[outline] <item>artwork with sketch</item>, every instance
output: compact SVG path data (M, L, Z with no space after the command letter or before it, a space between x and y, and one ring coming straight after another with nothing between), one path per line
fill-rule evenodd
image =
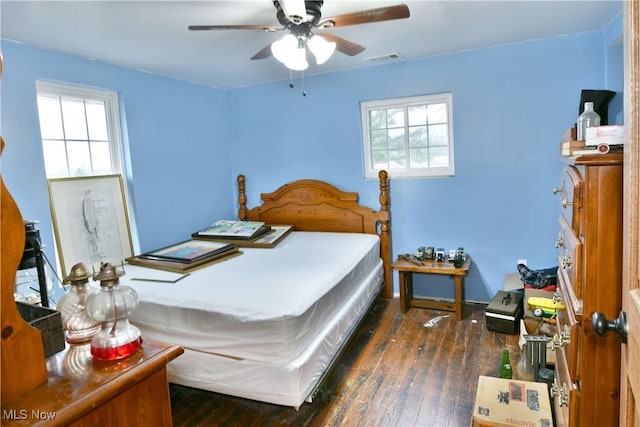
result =
M63 270L79 262L99 268L100 262L110 262L116 266L133 253L121 176L117 175L109 176L53 179L49 180L49 187L55 234Z

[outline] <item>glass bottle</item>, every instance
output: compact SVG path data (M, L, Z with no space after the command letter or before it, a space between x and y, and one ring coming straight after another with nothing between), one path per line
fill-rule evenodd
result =
M500 367L500 378L511 379L513 378L513 373L510 361L509 350L504 348L503 352L502 359Z
M600 126L601 117L595 112L593 102L585 102L584 106L584 110L578 118L577 123L577 140L581 141L585 141L586 137L586 128L591 127Z
M138 296L135 290L129 287L119 285L119 277L125 273L116 271L116 267L109 263L103 263L100 272L93 277L94 280L100 281L101 291L92 295L87 304L87 310L91 318L101 323L101 329L93 338L91 342L91 353L94 358L101 360L118 360L126 357L136 352L142 343L142 337L138 328L130 324L128 318L138 303Z
M60 312L66 341L71 344L78 344L88 342L99 332L101 327L99 322L92 319L88 314L86 310L87 301L91 295L96 294L97 290L87 285L89 276L85 264L79 263L72 267L71 271L67 277L65 277L64 282L70 284L71 288L61 297L55 308Z
M516 368L516 379L524 381L535 381L534 370L531 362L529 359L527 352L527 344L524 344L520 352L520 356Z

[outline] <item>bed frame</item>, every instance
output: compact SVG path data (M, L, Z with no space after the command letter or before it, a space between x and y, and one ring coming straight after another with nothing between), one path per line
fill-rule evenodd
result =
M246 180L244 175L237 176L238 190L238 217L243 220L263 221L270 224L291 224L296 231L325 231L376 234L380 239L380 255L383 262L384 274L384 286L381 296L388 299L392 298L393 292L391 261L391 248L390 244L391 232L389 201L389 181L387 172L383 170L378 173L380 190L379 197L380 207L378 211L359 205L357 192L344 192L332 185L319 180L305 179L294 181L283 185L273 192L261 194L262 205L249 209L247 207L247 199L245 185Z

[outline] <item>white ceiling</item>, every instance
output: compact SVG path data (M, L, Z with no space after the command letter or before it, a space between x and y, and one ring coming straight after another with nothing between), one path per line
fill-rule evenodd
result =
M144 71L221 88L232 88L289 78L289 71L272 57L251 61L250 57L284 34L255 31L187 31L187 25L203 25L254 24L278 26L272 0L218 1L23 1L0 0L0 34L3 39L13 40ZM354 58L337 52L321 67L311 61L306 75L375 65L369 58L398 52L402 60L421 58L445 53L603 29L622 11L622 1L581 1L519 0L483 1L424 0L403 2L410 8L410 19L366 24L327 30L368 48ZM325 0L322 10L323 17L404 3L400 1Z

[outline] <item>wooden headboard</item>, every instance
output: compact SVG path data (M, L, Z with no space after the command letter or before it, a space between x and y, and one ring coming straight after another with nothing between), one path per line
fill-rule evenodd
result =
M262 205L249 209L247 207L247 201L244 175L237 176L239 209L238 217L243 220L263 221L270 224L292 224L295 230L304 231L321 231L344 232L376 234L380 237L380 254L383 261L385 282L382 294L383 298L392 298L393 292L391 265L391 250L390 241L391 233L389 203L389 179L386 171L379 171L380 207L378 211L359 205L357 192L345 192L324 181L309 179L297 180L283 185L273 192L261 194Z

